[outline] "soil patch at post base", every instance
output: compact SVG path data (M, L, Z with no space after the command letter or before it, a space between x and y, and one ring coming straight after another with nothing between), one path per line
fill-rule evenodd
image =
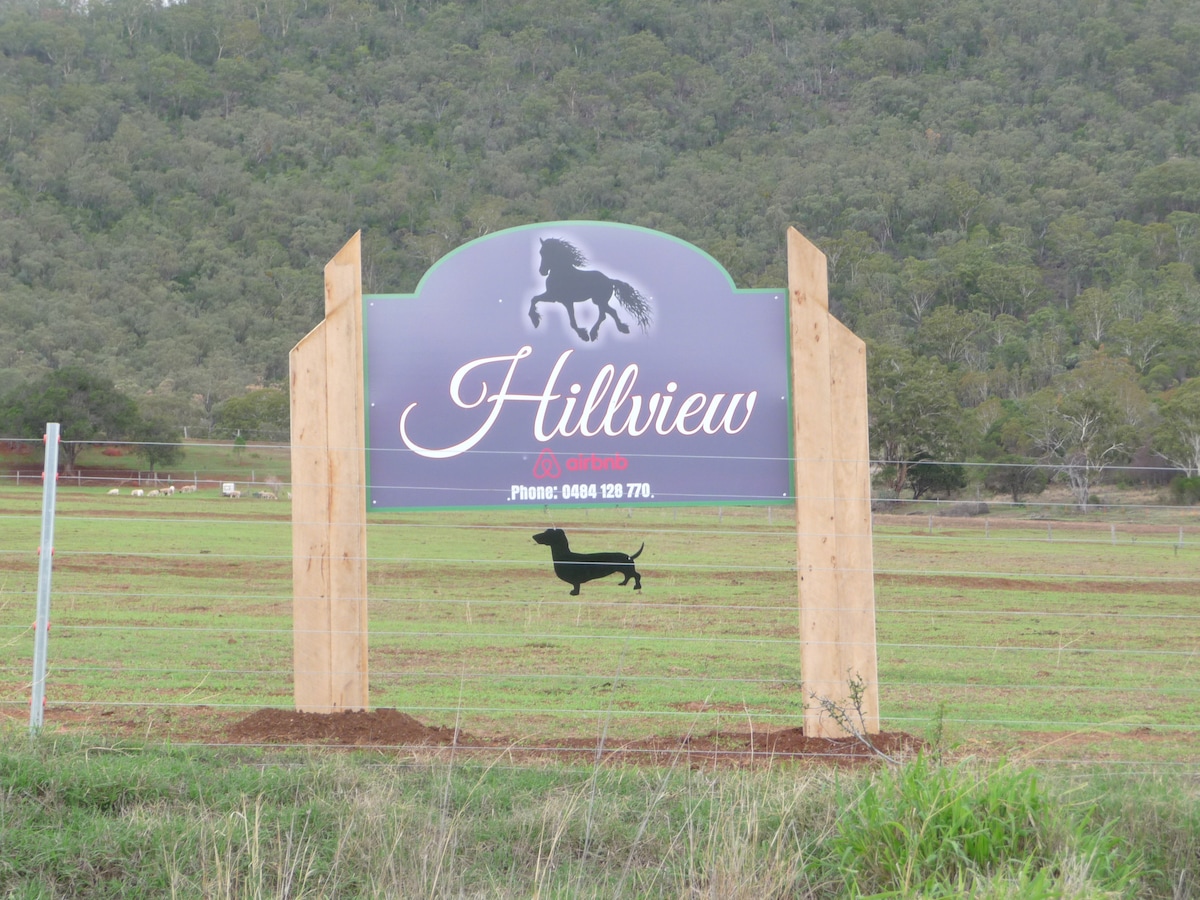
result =
M856 737L838 738L806 737L799 728L768 732L736 732L714 731L703 735L661 736L632 740L610 739L602 743L593 738L526 739L517 741L495 736L479 737L452 728L426 726L407 714L387 708L364 711L309 713L278 709L261 709L228 727L218 740L226 743L279 746L316 745L331 747L447 751L460 754L505 752L523 760L545 759L570 762L738 767L792 761L829 765L859 765L914 756L925 744L919 739L901 732L887 732L869 736L870 745Z
M339 746L394 746L451 745L455 743L454 729L426 726L410 716L393 709L379 709L367 711L349 711L324 714L265 708L234 724L227 732L229 740L236 743L299 744L319 743Z

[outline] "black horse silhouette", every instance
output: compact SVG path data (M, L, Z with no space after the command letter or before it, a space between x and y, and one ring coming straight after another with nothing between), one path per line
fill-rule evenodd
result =
M629 326L624 323L610 304L614 296L639 325L642 331L646 331L651 321L650 306L641 293L626 282L611 278L599 271L581 269L587 260L573 244L558 238L541 239L541 265L539 271L546 279L544 292L533 297L528 314L536 328L540 323L541 317L536 308L539 302L558 302L566 307L571 327L583 341L596 341L602 321L611 316L621 334L630 332ZM588 300L595 302L600 315L589 331L577 325L573 304Z

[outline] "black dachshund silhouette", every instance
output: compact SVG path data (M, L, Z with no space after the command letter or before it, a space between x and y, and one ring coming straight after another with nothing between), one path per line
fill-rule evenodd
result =
M634 560L643 552L644 544L632 555L619 552L577 553L570 549L566 535L562 529L552 528L533 536L534 542L551 547L554 571L560 579L572 585L571 596L579 595L581 583L616 573L624 576L621 586L634 579L634 590L641 590L641 575L634 569Z

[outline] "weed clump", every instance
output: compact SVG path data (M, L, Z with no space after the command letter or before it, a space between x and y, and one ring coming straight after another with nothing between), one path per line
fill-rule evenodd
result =
M941 765L921 755L905 765L882 770L851 797L843 790L844 813L828 845L831 857L853 893L935 896L959 896L964 890L975 896L981 883L1007 883L1023 897L1060 896L1064 877L1107 893L1125 891L1141 871L1136 852L1125 853L1109 829L1092 825L1093 805L1066 803L1046 790L1035 771L1002 766L981 771L969 763Z

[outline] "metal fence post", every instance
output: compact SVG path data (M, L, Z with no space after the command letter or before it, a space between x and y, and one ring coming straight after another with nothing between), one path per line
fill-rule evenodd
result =
M32 735L42 727L43 720L48 641L52 560L60 424L48 422L45 438L41 543L39 549L39 568L35 630L34 664L30 718L30 730Z

